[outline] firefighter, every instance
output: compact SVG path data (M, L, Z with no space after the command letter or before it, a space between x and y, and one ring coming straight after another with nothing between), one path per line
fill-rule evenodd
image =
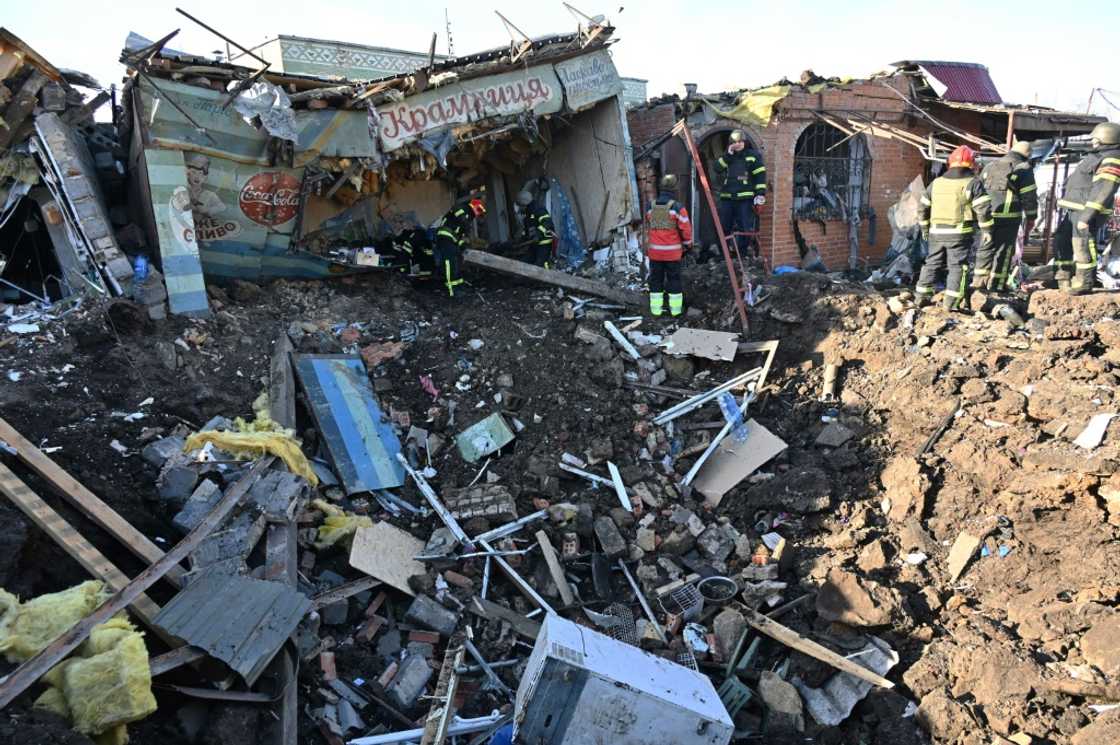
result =
M934 293L934 284L941 272L947 270L947 276L944 305L947 310L969 311L969 257L975 232L979 229L981 233L980 251L988 251L992 241L991 197L986 193L982 181L974 174L975 154L968 146L959 146L948 157L948 170L925 189L920 201L920 226L923 237L929 243L929 251L916 286L917 305L928 305Z
M406 231L398 236L397 243L402 251L409 257L408 273L413 277L419 279L429 278L433 275L434 262L433 245L426 230L415 228Z
M1077 295L1090 293L1096 282L1097 254L1096 239L1099 229L1112 213L1114 201L1120 181L1120 124L1107 122L1096 125L1090 135L1092 148L1065 182L1063 197L1057 202L1063 211L1055 236L1056 260L1056 277L1059 287ZM1070 281L1071 267L1074 275Z
M442 219L437 230L434 251L435 266L443 277L450 297L454 297L454 288L464 281L460 278L460 267L461 253L467 243L469 226L486 214L484 203L480 198L471 198L468 202L454 206Z
M1038 216L1037 191L1032 167L1029 160L1031 149L1030 142L1020 141L1015 143L1007 154L985 166L981 177L986 191L992 199L992 242L988 247L979 249L977 253L973 287L1002 292L1007 289L1009 272L1021 224L1025 227L1024 234L1029 235Z
M744 130L735 130L731 133L728 151L716 162L716 172L725 176L719 192L718 217L725 235L729 237L737 230L741 232L752 232L756 230L755 205L765 205L766 183L766 168L759 153L752 148ZM705 248L697 257L697 261L704 262L712 257L711 252Z
M529 254L531 263L546 268L551 268L551 264L556 234L554 224L549 211L535 201L532 194L529 190L522 190L517 196L517 203L523 210L523 229L524 239L529 243Z
M660 184L660 193L645 215L648 231L647 255L649 262L650 313L655 316L661 316L664 308L664 297L667 292L670 316L679 316L683 311L683 288L681 274L681 260L684 252L692 243L692 229L687 210L674 199L679 181L676 175L669 174L662 177Z

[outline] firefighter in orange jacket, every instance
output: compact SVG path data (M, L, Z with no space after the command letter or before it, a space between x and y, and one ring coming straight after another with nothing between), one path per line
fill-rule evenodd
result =
M678 184L677 176L670 174L661 178L660 193L645 215L648 231L647 255L650 267L649 273L650 311L653 316L661 316L664 308L664 297L667 293L670 316L679 316L683 311L683 288L681 274L681 260L684 252L692 243L692 229L687 210L674 199Z

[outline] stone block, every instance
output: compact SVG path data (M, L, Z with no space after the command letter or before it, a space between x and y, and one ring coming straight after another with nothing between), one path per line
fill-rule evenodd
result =
M205 517L222 497L221 489L213 482L207 480L200 483L186 501L182 509L173 519L173 525L185 535L194 529Z
M601 516L594 521L594 530L605 553L612 559L622 556L626 551L626 543L614 521L609 516Z
M141 450L141 456L144 461L157 468L162 469L166 462L176 454L181 453L185 444L185 437L173 436L159 439L148 444Z
M436 631L448 637L454 633L459 619L458 614L446 608L433 599L425 595L417 595L405 614L405 621Z
M426 658L420 655L412 655L402 661L395 675L385 690L390 700L402 709L410 709L424 691L433 673L432 669Z

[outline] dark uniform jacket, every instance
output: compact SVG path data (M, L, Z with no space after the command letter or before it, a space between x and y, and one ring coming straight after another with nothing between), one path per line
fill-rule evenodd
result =
M1094 149L1084 158L1066 181L1064 194L1057 204L1071 211L1071 216L1078 223L1089 223L1098 215L1107 217L1113 213L1114 201L1120 181L1120 145L1103 145Z
M1035 220L1038 214L1037 191L1033 170L1027 158L1014 151L986 165L981 176L986 191L991 198L992 216L998 222L1010 221L1017 225L1024 216L1029 220Z
M741 200L749 199L766 193L766 168L759 153L748 146L736 153L724 153L716 163L716 171L724 175L724 180L719 193L720 199Z

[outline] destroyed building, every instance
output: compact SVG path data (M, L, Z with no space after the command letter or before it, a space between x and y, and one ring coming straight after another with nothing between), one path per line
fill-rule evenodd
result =
M883 258L893 238L887 210L903 196L916 176L927 182L950 148L942 143L967 143L991 158L1004 152L1011 139L1050 140L1088 133L1102 118L1032 106L1016 106L1003 103L985 66L950 62L899 62L889 71L863 79L824 79L807 70L798 82L785 80L763 88L712 95L697 94L656 99L627 113L637 154L643 204L656 196L656 179L664 173L676 173L684 186L681 196L695 218L700 242L717 244L711 213L703 196L688 153L681 139L664 137L678 120L686 118L712 184L719 188L714 163L726 149L732 130L742 128L767 165L767 204L760 208L759 242L764 260L772 267L801 264L807 248L814 247L828 270L870 266Z
M562 232L560 255L577 265L589 248L627 244L627 230L638 209L620 79L609 56L610 28L591 38L570 34L525 41L512 55L508 47L454 59L432 60L423 69L370 82L322 77L270 69L256 76L252 69L175 52L132 35L121 59L137 71L123 92L129 164L131 204L166 277L173 313L206 313L203 281L332 276L378 262L357 250L416 227L428 228L465 194L484 192L489 206L482 240L510 243L517 235L513 199L522 188L539 189ZM256 81L233 99L228 86ZM190 210L179 204L179 194L190 195ZM338 73L362 72L364 68L340 67Z
M743 257L730 276L749 289L749 311L721 272L687 261L688 307L680 318L646 316L630 268L636 199L606 25L591 23L575 32L447 61L430 58L383 80L351 80L240 54L232 65L131 36L123 55L129 82L108 124L88 115L114 95L79 73L57 68L3 30L4 162L0 336L0 742L135 745L537 745L794 742L936 745L1095 745L1120 741L1120 294L1067 297L1025 252L1008 295L977 292L970 316L924 307L880 265L859 273L772 272L784 259ZM995 104L995 86L968 87L941 63L905 62L882 83L810 80L773 94L770 124L748 128L792 194L797 165L774 154L779 132L791 157L803 132L825 123L869 152L871 208L879 210L881 160L913 164L900 190L934 167L951 142L976 137L994 154L1005 136L1083 132L1091 118ZM459 197L484 191L493 207L470 255L517 278L477 270L457 299L377 262L385 235L423 224ZM510 194L548 175L554 215L570 210L574 271L550 271L516 261ZM637 110L638 169L673 161L672 121L686 115L709 155L737 120L704 112L756 108L757 92ZM839 188L830 180L807 195L773 196L763 223L776 237L778 215L791 211L833 268L846 266L848 245L823 240L849 228L821 190ZM1039 145L1056 181L1084 144ZM486 102L549 89L516 114ZM437 133L422 123L435 112L466 118ZM1104 251L1120 250L1120 225L1101 233ZM640 131L652 110L667 121Z

